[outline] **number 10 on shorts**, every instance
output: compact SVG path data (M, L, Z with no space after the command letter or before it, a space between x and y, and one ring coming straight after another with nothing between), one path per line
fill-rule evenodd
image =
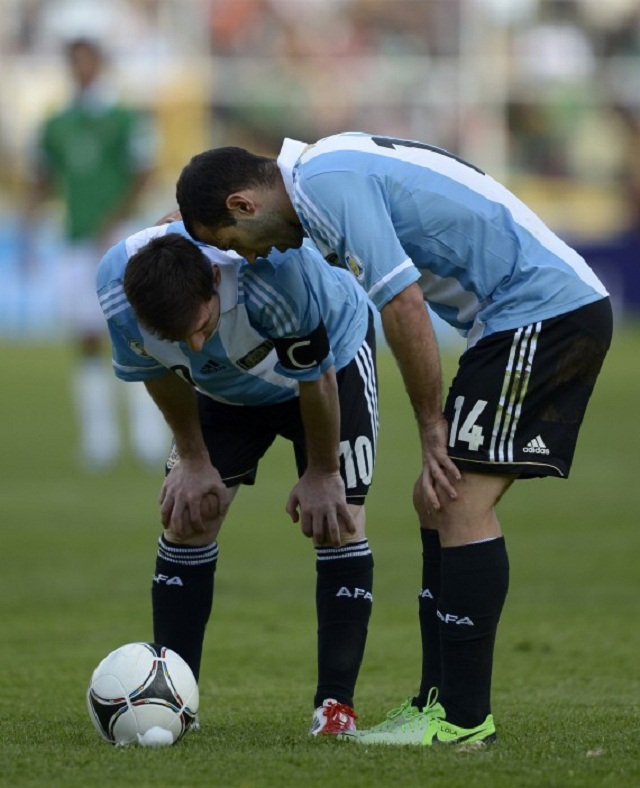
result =
M359 436L355 442L353 450L349 441L340 441L340 454L344 461L345 473L345 485L347 489L355 488L358 483L358 477L366 486L371 483L373 471L373 450L370 439L365 436Z

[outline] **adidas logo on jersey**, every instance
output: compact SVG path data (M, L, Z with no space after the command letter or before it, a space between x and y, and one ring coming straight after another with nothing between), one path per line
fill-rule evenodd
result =
M214 360L210 360L203 365L200 371L201 374L209 374L217 372L222 369L224 369L224 365Z
M528 453L549 455L550 451L546 446L540 435L534 438L523 448L523 452Z

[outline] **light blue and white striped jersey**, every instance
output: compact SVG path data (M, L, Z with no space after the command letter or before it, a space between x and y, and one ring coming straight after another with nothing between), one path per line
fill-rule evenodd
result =
M422 143L349 132L328 137L312 145L285 139L278 161L287 190L304 228L325 256L350 269L379 309L410 284L417 280L431 309L474 344L481 337L562 314L607 296L606 290L582 258L550 230L529 208L491 177L447 152Z
M191 351L185 343L162 340L140 326L123 290L124 272L129 259L151 239L172 232L191 238L180 221L140 231L112 247L101 261L97 275L98 296L110 330L114 369L117 376L126 381L146 380L161 376L170 368L193 384L202 393L222 402L241 405L264 405L285 401L298 395L298 380L315 380L333 364L338 371L351 361L364 340L368 324L370 301L349 273L329 266L311 243L306 241L301 249L274 253L250 265L233 252L226 253L212 247L198 244L210 260L220 268L221 278L219 289L221 316L218 328L199 353ZM322 322L325 326L331 348L320 364L294 371L279 364L272 339L306 337Z

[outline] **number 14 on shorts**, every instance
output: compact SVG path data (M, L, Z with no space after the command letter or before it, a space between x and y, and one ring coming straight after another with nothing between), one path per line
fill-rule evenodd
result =
M486 400L477 400L460 427L460 417L463 409L465 398L464 396L459 396L455 399L454 408L454 414L449 431L449 446L453 447L457 441L462 441L467 442L470 450L476 451L484 444L484 435L481 427L476 423L488 403Z

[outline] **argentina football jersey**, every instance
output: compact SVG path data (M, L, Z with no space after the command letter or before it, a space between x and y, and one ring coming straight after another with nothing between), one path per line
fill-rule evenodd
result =
M543 224L518 198L485 173L448 152L423 143L353 132L327 137L312 145L286 139L278 160L287 191L308 235L314 240L324 256L350 270L379 309L413 282L418 282L431 309L473 343L484 336L562 314L605 297L605 289L580 256Z
M191 240L181 221L145 229L120 242L105 255L98 269L97 282L98 295L111 335L115 374L125 381L150 380L172 370L204 394L220 402L238 405L263 405L283 402L298 396L298 381L315 380L332 365L339 370L351 361L366 336L369 313L367 296L347 272L329 267L310 241L300 249L273 253L251 265L235 254L198 244L211 263L219 267L221 278L219 289L221 313L218 328L200 351L192 351L186 343L161 339L139 324L124 292L123 277L129 259L152 239L170 233L177 233ZM318 329L326 330L328 345L322 358L308 357L305 352ZM300 342L289 343L290 364L283 366L275 349L279 339L300 337Z

